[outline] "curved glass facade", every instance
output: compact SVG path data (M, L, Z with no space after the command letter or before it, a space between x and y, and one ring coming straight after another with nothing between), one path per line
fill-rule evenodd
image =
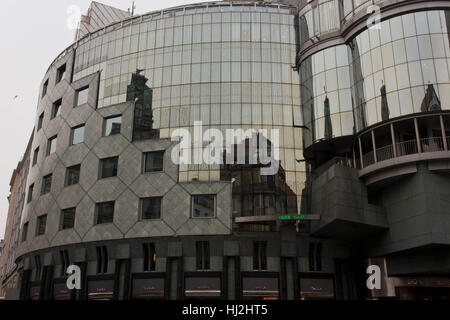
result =
M284 5L230 4L225 3L220 6L214 5L179 8L145 15L116 30L111 26L81 42L75 53L74 81L101 69L98 109L126 102L127 87L130 83L132 75L138 69L149 79L146 85L152 89L153 128L159 130L161 138L169 138L176 128L185 128L193 132L194 121L202 121L204 131L212 127L221 130L224 137L226 129L280 129L280 156L281 166L285 171L288 185L299 194L304 187L305 173L304 165L295 160L302 159L302 119L298 75L292 68L296 52L294 16ZM195 180L204 181L220 181L220 169L218 165L188 165L180 164L180 182Z
M419 112L450 108L449 81L450 55L448 29L449 14L444 11L433 10L406 14L383 21L380 29L368 29L359 34L347 44L329 48L316 53L304 60L300 66L302 107L308 132L304 133L306 146L320 139L350 135L376 123L400 116ZM426 99L433 99L437 101L431 110Z

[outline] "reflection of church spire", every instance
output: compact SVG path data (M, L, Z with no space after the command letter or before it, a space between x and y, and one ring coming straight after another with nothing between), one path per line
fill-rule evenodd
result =
M326 94L324 103L324 107L325 127L325 134L324 136L326 140L332 139L333 137L333 131L331 118L330 113L330 102L326 92L326 88L324 88L325 94Z
M153 129L152 100L152 89L146 85L148 79L140 73L145 70L138 69L132 75L131 83L127 88L127 97L126 101L130 101L134 102L133 140L139 140L150 139L159 137L159 132Z
M389 115L390 115L388 103L386 93L386 87L383 80L382 81L382 86L380 90L381 92L381 109L382 121L385 121L389 119Z
M441 109L441 103L438 97L433 85L432 84L428 84L428 85L425 96L422 102L421 109L422 112L433 111L440 111Z

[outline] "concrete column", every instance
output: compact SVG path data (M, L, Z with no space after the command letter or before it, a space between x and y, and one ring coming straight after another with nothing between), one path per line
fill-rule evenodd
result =
M446 151L448 150L448 146L446 134L445 129L443 118L443 115L440 115L440 121L441 131L443 139L443 144L445 152Z
M420 138L418 122L418 119L416 118L414 118L414 122L416 138L418 154L419 153L423 152L422 151L421 143Z
M374 162L377 163L376 147L376 143L375 139L374 130L371 131L372 142L373 150Z
M396 139L395 135L394 124L392 123L391 122L390 126L392 141L393 146L393 150L394 158L398 157L397 156L397 152Z
M358 137L359 149L360 157L361 169L364 168L363 157L362 150L362 146L360 137Z

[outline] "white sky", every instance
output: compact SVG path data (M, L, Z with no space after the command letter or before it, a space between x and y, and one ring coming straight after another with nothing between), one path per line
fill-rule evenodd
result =
M2 124L0 128L0 150L5 153L0 158L0 240L4 236L8 207L9 184L12 173L23 155L34 126L39 87L49 65L58 54L71 44L74 36L74 30L70 30L66 25L70 17L67 11L70 6L75 5L79 7L84 15L92 1L88 0L2 0L2 10L0 10L0 106L2 118ZM135 0L136 8L135 14L141 14L151 11L190 3L203 2L202 0ZM131 7L132 0L101 0L100 2L125 10ZM14 99L17 94L18 98Z

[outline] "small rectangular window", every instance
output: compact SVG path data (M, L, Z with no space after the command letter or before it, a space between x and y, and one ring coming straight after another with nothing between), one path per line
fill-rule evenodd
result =
M32 201L34 186L34 184L30 185L29 187L27 199L27 203L30 203Z
M151 198L147 198L141 199L141 219L144 220L149 220L160 219L161 217L161 208L162 198L160 197L153 197Z
M79 182L81 165L78 165L74 166L67 168L65 186L69 186L78 184Z
M52 154L55 153L56 149L57 137L56 135L48 140L47 147L47 156Z
M197 270L209 270L210 268L210 248L209 241L197 241L196 244L196 266Z
M108 118L106 119L104 128L105 128L104 132L104 136L109 136L117 134L120 134L121 130L121 128L122 116L114 116L116 117Z
M62 102L62 99L60 99L53 103L51 118L52 119L60 115Z
M159 151L157 152L153 152L145 153L144 156L144 172L156 172L163 171L164 153L164 151Z
M61 267L61 271L60 275L64 277L66 275L66 271L67 269L70 265L70 261L69 257L68 250L61 250L60 253Z
M97 255L97 274L107 273L108 269L108 255L106 246L96 247Z
M214 195L200 195L196 196L192 196L192 217L195 218L214 218L215 216L215 202L216 196Z
M75 107L85 104L88 102L89 87L86 87L76 91L75 98Z
M52 181L52 174L51 174L44 177L43 178L41 191L41 195L44 195L50 193L51 189Z
M33 157L32 166L36 165L37 163L39 152L39 148L40 147L36 148L33 154Z
M44 113L42 113L39 117L38 122L37 131L39 131L42 127L43 123Z
M256 270L267 270L267 241L254 241L253 244L253 269Z
M47 94L48 86L48 78L45 83L43 85L42 93L42 97L43 97Z
M28 228L29 223L27 221L23 226L22 233L21 242L25 242L27 238Z
M98 203L96 209L97 216L96 219L96 224L112 223L113 222L114 212L115 202L107 202L103 203Z
M46 228L47 215L42 215L37 218L36 232L36 236L40 236L45 234Z
M154 243L145 243L144 245L143 243L144 257L144 268L143 266L144 272L152 271L156 271L156 261L157 257L155 245Z
M58 68L56 76L56 84L57 84L63 80L65 76L66 70L66 64L64 64L64 65L59 68Z
M84 139L85 125L82 125L74 128L72 128L71 141L71 145L75 145L84 142Z
M106 178L113 177L117 176L118 166L118 157L111 157L113 158L102 159L100 162L100 167L101 165L100 172L100 179Z
M74 228L75 218L76 208L71 208L63 210L62 209L61 216L61 230L71 229Z

